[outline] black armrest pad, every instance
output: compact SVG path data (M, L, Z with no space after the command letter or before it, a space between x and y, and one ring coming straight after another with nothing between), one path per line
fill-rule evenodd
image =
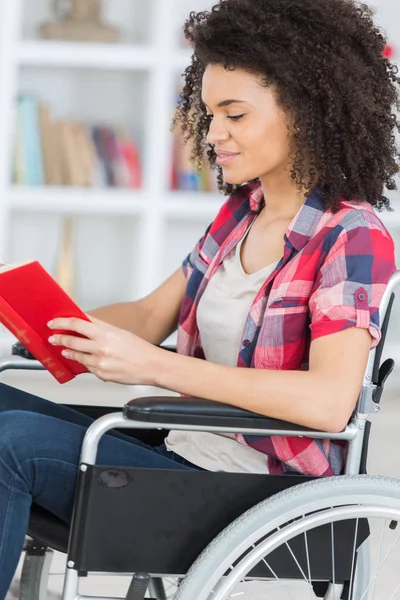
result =
M12 355L20 356L26 359L31 360L36 360L35 356L27 350L23 344L21 342L17 341L12 345L12 349L11 351Z
M283 421L270 418L229 405L204 399L193 397L156 396L158 397L143 397L132 400L124 406L124 416L129 419L138 421L171 424L206 426L238 427L238 431L242 429L250 428L292 431L316 431L311 429Z

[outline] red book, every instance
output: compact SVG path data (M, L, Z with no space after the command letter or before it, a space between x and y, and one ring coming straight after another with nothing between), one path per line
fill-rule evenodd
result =
M133 141L128 139L122 139L120 142L120 148L123 158L128 169L129 177L129 187L133 189L138 189L142 186L141 174L141 170L140 155L139 151L137 147Z
M64 347L60 346L54 346L47 341L51 334L64 333L60 330L49 329L47 323L54 318L63 317L76 317L90 322L89 317L85 314L42 266L39 262L34 261L23 264L13 265L6 265L0 268L0 321L35 357L60 383L66 383L82 373L88 372L87 368L80 363L65 358L61 353ZM74 332L73 336L84 337Z

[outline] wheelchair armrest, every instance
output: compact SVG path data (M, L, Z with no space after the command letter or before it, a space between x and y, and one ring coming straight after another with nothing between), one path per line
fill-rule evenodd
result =
M42 371L47 369L29 352L21 342L17 341L11 346L11 355L17 358L5 357L2 361L0 358L0 373L7 370L29 370ZM176 346L170 345L162 345L161 347L166 350L173 352L176 352Z
M156 396L158 397L141 397L128 402L123 409L124 415L127 419L143 422L152 422L170 424L225 427L237 427L238 431L242 429L248 429L296 431L317 431L310 428L267 417L229 405L200 398L190 397Z
M35 358L18 340L11 346L11 356L1 357L0 360L0 373L9 370L23 370L42 371L46 368L38 361Z
M4 357L0 359L0 373L7 370L23 370L42 371L46 369L39 361L25 358L18 356L12 356L8 357Z

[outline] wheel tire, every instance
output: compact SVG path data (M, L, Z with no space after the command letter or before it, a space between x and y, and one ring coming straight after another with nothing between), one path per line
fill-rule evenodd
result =
M295 486L281 492L251 508L222 531L206 548L193 564L182 583L174 600L210 600L210 594L231 564L258 539L291 520L301 517L305 511L303 507L307 507L307 513L353 503L377 505L390 509L400 509L400 481L386 477L365 475L347 476L343 476L320 479Z
M43 554L35 554L32 550L32 542L28 547L25 555L21 574L20 585L20 600L47 600L48 594L48 581L53 552L51 549L46 549Z

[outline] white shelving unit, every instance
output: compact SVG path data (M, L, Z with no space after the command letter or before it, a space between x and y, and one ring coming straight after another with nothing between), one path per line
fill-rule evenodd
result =
M144 45L122 45L98 44L94 43L90 44L76 42L71 46L70 42L48 41L44 42L38 41L31 42L25 41L18 46L17 60L21 65L32 66L48 66L102 69L108 68L118 70L150 69L155 67L159 58L157 51ZM177 49L169 59L169 66L180 69L185 67L190 59L190 51Z
M188 218L193 228L192 244L197 240L203 229L203 220L211 221L224 199L219 195L169 192L169 180L171 153L170 125L178 78L190 59L190 51L179 47L179 29L189 9L185 3L174 0L156 0L144 3L134 0L135 9L147 26L138 43L123 31L130 43L107 44L77 43L39 40L32 37L40 21L51 16L49 0L46 13L43 0L18 0L2 8L0 73L2 84L0 92L0 122L4 134L0 142L0 192L4 200L0 208L0 260L7 262L14 260L10 238L20 216L29 214L61 216L67 214L113 217L132 217L133 235L146 256L144 269L142 260L136 260L135 284L128 286L134 297L140 297L149 292L170 273L160 272L160 258L169 242L165 224L168 219L184 216ZM139 191L108 189L29 188L11 185L10 177L14 130L13 113L14 98L27 82L31 89L35 79L43 82L43 73L49 73L47 85L41 85L38 96L54 98L55 70L70 81L79 76L77 87L82 81L82 73L93 72L110 74L125 83L132 75L143 79L145 89L134 88L146 110L139 118L143 125L144 141L143 165L144 181L143 189ZM122 24L125 10L132 14L132 7L123 0L115 0L107 5L107 13ZM111 106L121 98L110 89L108 102ZM82 114L76 113L69 116L79 119ZM182 256L191 249L184 246ZM210 3L202 1L197 6L205 6ZM196 229L197 216L202 220ZM39 16L35 23L34 12Z
M78 290L76 299L86 310L111 301L139 298L151 291L177 267L215 215L225 198L218 194L172 192L168 189L171 161L171 141L170 126L178 79L190 59L190 50L180 48L180 29L189 10L207 8L214 2L204 0L104 0L106 19L122 29L122 41L117 44L72 43L40 40L36 34L38 23L51 17L51 0L13 0L2 4L0 14L0 190L0 263L36 257L51 271L55 265L61 218L67 214L75 214L78 227L76 245ZM31 188L13 186L10 178L14 131L14 100L17 93L27 88L39 94L59 115L79 119L93 111L97 118L129 118L143 129L143 189L139 191L113 189ZM382 214L382 219L396 238L400 229L400 212ZM375 0L374 5L381 4L388 24L397 9L392 0ZM400 356L400 345L394 338L390 352ZM393 204L400 199L396 194Z

